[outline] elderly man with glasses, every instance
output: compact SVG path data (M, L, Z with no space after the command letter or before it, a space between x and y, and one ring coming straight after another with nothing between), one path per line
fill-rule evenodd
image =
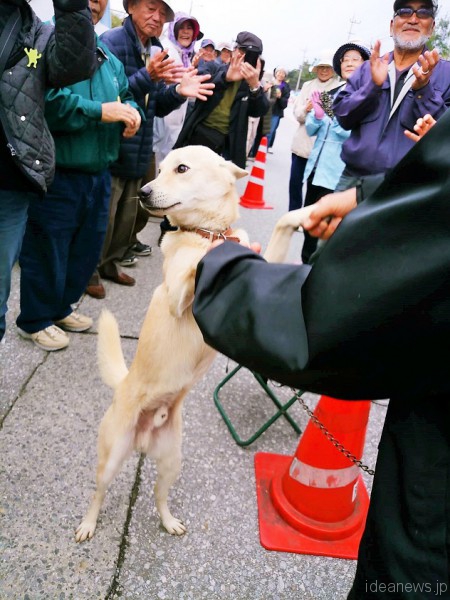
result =
M334 112L342 127L352 132L343 146L342 158L346 166L336 190L341 190L353 187L362 177L376 180L397 164L413 146L413 141L404 135L405 130L413 131L417 119L428 113L438 120L450 104L450 62L440 59L436 49L428 49L426 43L434 32L437 3L432 0L421 1L395 0L393 8L394 13L390 25L390 32L394 42L394 50L380 56L381 41L375 42L371 57L348 81L346 86L338 93L333 106Z

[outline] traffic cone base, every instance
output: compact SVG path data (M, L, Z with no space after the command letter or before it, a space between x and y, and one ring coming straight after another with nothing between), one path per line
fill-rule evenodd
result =
M261 545L268 550L289 552L356 560L360 541L365 525L365 520L369 504L369 497L361 476L357 480L358 484L355 488L356 497L352 516L338 522L319 522L300 513L284 499L281 474L288 470L293 457L266 453L256 453L255 460L260 537Z

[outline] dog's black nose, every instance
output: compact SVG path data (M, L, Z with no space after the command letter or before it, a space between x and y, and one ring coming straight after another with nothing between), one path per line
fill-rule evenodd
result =
M138 194L139 198L142 202L146 203L147 202L151 195L151 188L149 184L145 184L139 191Z

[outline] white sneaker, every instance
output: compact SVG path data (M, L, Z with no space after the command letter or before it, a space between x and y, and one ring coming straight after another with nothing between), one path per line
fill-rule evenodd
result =
M28 333L19 328L18 331L21 337L25 339L30 339L40 348L47 351L54 351L62 349L69 345L69 337L65 332L55 325L51 325L44 329L34 333Z
M66 331L73 332L82 332L87 330L92 327L93 323L93 319L87 316L81 314L75 311L74 311L63 319L55 322L55 325Z

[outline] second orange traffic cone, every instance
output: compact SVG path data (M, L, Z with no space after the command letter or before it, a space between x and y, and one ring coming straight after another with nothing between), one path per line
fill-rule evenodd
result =
M294 457L264 453L256 453L255 460L261 543L265 549L351 559L356 559L369 505L369 497L358 467L334 445L311 420L301 438ZM315 416L338 441L346 449L359 460L362 455L370 407L370 401L345 401L322 396L314 412Z
M263 198L264 186L265 165L266 159L268 142L267 137L262 137L255 159L255 162L250 174L250 178L243 195L240 199L240 205L247 208L260 209L272 209L273 207L266 205Z

